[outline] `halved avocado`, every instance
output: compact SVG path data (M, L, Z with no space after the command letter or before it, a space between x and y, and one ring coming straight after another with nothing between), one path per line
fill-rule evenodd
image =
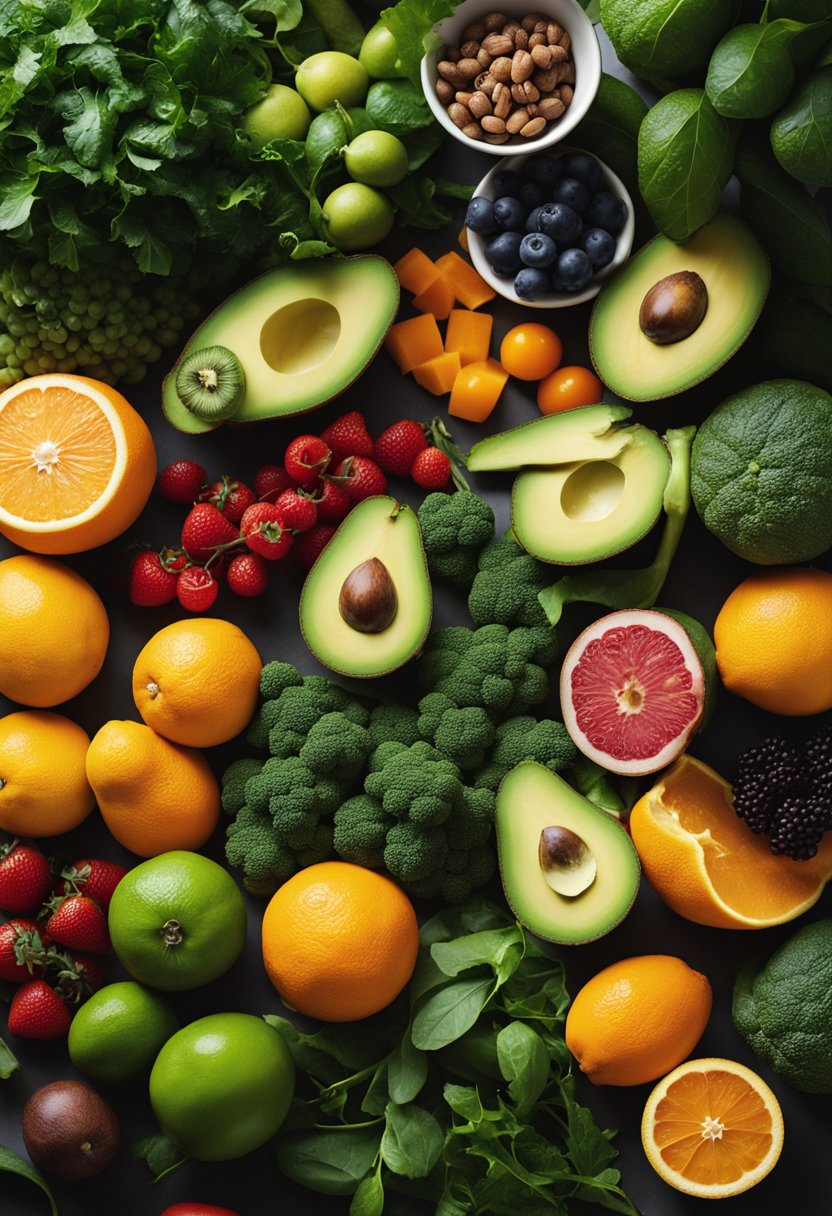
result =
M508 773L497 790L496 829L500 871L505 897L517 919L539 937L555 943L573 945L595 940L615 928L625 918L635 899L640 881L640 863L630 836L617 820L592 804L552 771L535 761L523 761ZM557 834L562 838L576 837L594 861L594 875L590 884L577 895L562 895L547 882L541 862L541 836L548 828L566 829ZM561 859L565 869L570 869L571 855L566 851ZM548 856L549 867L559 860Z
M604 559L636 543L652 528L662 511L663 494L670 471L670 459L666 447L656 433L637 423L618 432L627 442L616 455L598 458L590 456L583 460L547 468L521 472L515 480L512 493L511 526L518 543L539 560L563 565L588 563Z
M590 354L598 375L613 392L630 401L654 400L679 393L707 378L728 360L748 337L761 311L770 285L770 260L750 230L739 218L721 213L697 231L687 244L679 245L660 234L650 241L604 284L592 312L589 335ZM660 346L641 330L638 317L646 294L662 279L692 271L701 278L707 291L707 308L700 324L686 337Z
M628 407L603 403L545 416L481 440L473 446L466 460L468 469L473 472L506 470L563 464L590 458L607 459L616 456L628 442L625 430L615 425L630 417L632 412Z
M310 412L344 391L365 369L379 349L398 310L399 286L390 263L374 254L353 257L290 263L259 276L225 300L193 333L163 384L163 410L169 422L187 433L203 433L220 424L202 420L187 409L176 391L176 374L184 358L204 348L220 345L232 351L242 364L246 385L242 401L231 422L249 422Z
M357 678L373 678L396 670L421 651L429 631L432 617L432 591L417 515L408 507L387 496L373 496L355 506L315 562L304 583L299 606L300 629L311 652L324 665L336 673ZM363 630L349 623L343 614L345 585L352 577L351 587L369 570L369 577L362 582L385 610L382 620L390 618L390 583L394 591L394 614L382 629ZM364 624L379 624L372 620L373 603L367 603ZM354 595L352 605L354 618L363 615Z

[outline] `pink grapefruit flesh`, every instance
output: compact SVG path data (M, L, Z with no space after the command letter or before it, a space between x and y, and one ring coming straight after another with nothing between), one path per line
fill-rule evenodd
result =
M648 610L623 610L606 615L582 632L570 648L562 667L560 685L561 705L565 726L578 749L607 770L624 775L644 775L669 765L686 747L702 716L706 684L703 669L689 636L679 623L659 612Z

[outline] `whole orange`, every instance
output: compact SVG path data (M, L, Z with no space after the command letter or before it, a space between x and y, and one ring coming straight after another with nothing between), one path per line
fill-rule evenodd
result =
M368 1017L389 1005L407 984L414 970L419 944L419 932L415 912L408 898L390 878L360 866L336 861L313 865L291 877L273 896L264 915L262 929L263 960L270 979L287 1007L328 1022L346 1022Z
M237 626L225 620L210 618L192 618L176 622L154 634L138 655L133 672L133 694L135 703L145 723L164 738L192 747L207 747L226 742L242 731L252 718L258 701L262 663L256 647Z
M0 720L0 828L15 835L34 837L58 835L77 827L93 809L95 800L86 775L85 763L90 740L80 725L61 715L45 711L28 710L7 715Z
M714 633L718 670L726 688L768 711L789 716L813 715L832 708L832 572L804 567L767 569L742 581L727 598L715 622Z

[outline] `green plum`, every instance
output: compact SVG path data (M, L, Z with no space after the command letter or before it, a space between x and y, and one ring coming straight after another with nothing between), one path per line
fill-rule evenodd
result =
M323 217L329 239L336 248L343 251L361 250L374 245L385 238L392 228L394 215L392 206L387 198L376 189L358 182L351 182L338 187L330 193L323 204Z
M299 93L312 109L319 112L334 106L336 101L346 108L361 105L366 95L369 84L368 74L363 65L355 57L336 51L325 51L314 54L303 61L297 69L295 83Z
M262 100L246 111L242 121L243 129L259 147L277 138L304 140L312 119L310 110L303 98L294 88L281 84L272 84Z
M357 135L347 147L344 156L347 172L357 182L376 187L389 187L397 184L406 176L408 169L408 153L404 145L396 136L380 130L371 130Z
M394 36L390 30L379 21L368 31L363 40L358 58L366 70L370 78L374 80L405 77L405 73L398 55L398 47Z

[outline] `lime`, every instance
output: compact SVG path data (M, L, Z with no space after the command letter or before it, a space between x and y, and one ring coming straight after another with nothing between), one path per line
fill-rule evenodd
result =
M366 33L359 52L359 62L363 65L372 80L404 77L405 73L398 57L398 47L394 36L391 31L379 21Z
M396 136L380 130L370 130L356 136L347 147L345 154L345 165L350 176L356 181L370 186L385 187L396 185L406 176L408 168L408 153L403 143Z
M126 968L137 980L165 990L178 991L206 984L225 973L242 953L246 931L246 910L243 896L230 874L215 862L196 853L173 851L156 856L130 870L116 888L109 910L109 926L114 950Z
M381 241L391 230L393 223L393 208L385 196L370 186L355 182L351 182L338 187L329 194L323 205L323 216L329 238L333 245L340 250L358 250L367 248Z
M294 1069L289 1051L280 1034L262 1019L246 1013L221 1013L203 1017L180 1030L164 1044L153 1066L149 1083L151 1105L162 1130L191 1158L208 1161L230 1160L255 1150L274 1135L286 1116L294 1091Z
M114 1081L131 1078L150 1068L161 1046L179 1028L179 1021L169 1004L160 996L132 980L108 985L96 992L79 1008L72 1021L68 1038L69 1055L73 1063L79 1070L96 1079Z
M349 143L353 137L371 128L372 124L365 110L360 107L354 107L345 112L349 120L349 127L340 110L329 109L315 116L311 124L305 140L305 156L310 167L314 172L324 160L338 152Z
M369 80L367 72L358 59L339 51L324 51L312 55L302 62L297 70L295 82L297 90L312 109L322 111L334 106L336 101L346 108L360 105L366 96Z
M247 110L243 117L242 124L244 130L259 147L277 138L300 140L305 139L311 120L311 114L305 101L295 89L282 84L273 84L260 102Z

